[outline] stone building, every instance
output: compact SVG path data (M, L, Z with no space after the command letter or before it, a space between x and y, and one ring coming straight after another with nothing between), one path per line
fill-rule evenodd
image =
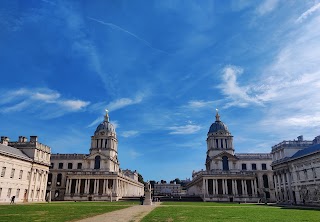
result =
M181 195L181 186L182 185L173 183L167 184L168 183L163 184L159 183L160 184L154 184L154 190L153 194L156 195L172 195L174 196Z
M0 168L1 172L0 183L0 202L10 202L11 197L15 195L15 202L26 202L45 201L46 187L50 162L50 158L51 152L50 147L47 146L38 142L37 136L31 136L29 141L24 137L20 136L18 141L14 142L9 142L9 137L1 137L0 150Z
M276 198L278 203L295 204L301 204L320 205L320 136L317 136L313 141L303 140L303 136L299 136L298 140L288 141L284 141L272 147L272 152L271 152L273 160L272 165L274 175L273 175L275 184Z
M107 112L104 121L98 125L91 139L90 154L53 154L51 158L51 163L48 181L48 190L51 190L51 200L116 200L126 196L140 196L144 194L144 185L138 181L138 172L127 170L121 170L119 166L118 155L118 142L114 126L109 121L109 116Z
M267 200L268 201L275 201L271 163L272 161L271 155L267 153L244 153L234 154L235 151L233 143L233 137L228 128L220 119L218 112L216 114L216 120L210 127L207 136L207 155L205 165L207 169L192 173L192 180L187 186L188 195L194 195L199 196L205 201L225 201L254 202Z

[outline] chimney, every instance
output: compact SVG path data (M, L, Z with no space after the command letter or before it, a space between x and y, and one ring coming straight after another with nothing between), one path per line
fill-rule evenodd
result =
M37 142L38 141L38 137L36 136L30 136L30 142Z
M10 137L2 136L1 137L1 144L8 146L9 138Z
M303 141L303 135L301 135L297 137L298 139L298 141Z
M313 139L313 144L320 144L320 136L316 136L318 137L315 137L314 141Z

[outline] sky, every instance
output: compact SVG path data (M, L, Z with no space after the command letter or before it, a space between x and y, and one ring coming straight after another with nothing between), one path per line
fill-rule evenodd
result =
M90 139L99 123L103 121L105 109L109 110L110 121L116 126L118 142L118 156L121 169L137 170L147 180L167 180L191 178L192 171L205 168L207 131L215 120L215 111L218 107L221 118L234 137L235 153L270 152L272 146L284 140L292 140L302 134L308 141L319 135L320 115L320 1L239 0L229 1L212 0L208 1L174 0L168 1L134 0L92 0L76 1L32 0L28 1L2 0L0 4L0 73L1 77L0 98L0 134L15 142L19 137L37 135L40 142L51 147L53 153L89 153Z

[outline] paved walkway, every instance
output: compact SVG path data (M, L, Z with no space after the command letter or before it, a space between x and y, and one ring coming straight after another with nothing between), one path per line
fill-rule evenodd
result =
M123 209L107 213L92 217L80 220L77 222L138 222L145 216L160 204L161 203L154 203L154 205L138 205Z

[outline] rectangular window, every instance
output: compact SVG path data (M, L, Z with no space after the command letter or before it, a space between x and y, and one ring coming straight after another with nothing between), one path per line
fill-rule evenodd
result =
M19 177L19 179L22 179L23 171L24 170L20 170Z
M51 163L50 167L48 168L53 169L54 167L54 163Z
M257 170L256 164L252 164L252 170Z
M2 188L0 188L0 197L1 199L2 189Z
M19 198L20 190L21 189L17 189L16 194L16 198Z
M312 168L313 176L315 178L317 178L316 172L314 168Z
M11 188L8 188L7 197L10 198L11 196Z
M77 168L78 169L82 169L82 163L78 163Z
M246 164L242 164L242 170L247 170L247 168Z
M63 163L59 163L59 164L58 168L61 169L63 169Z
M262 164L262 170L267 170L267 168L266 164Z
M308 174L306 168L304 171L305 176L305 180L309 179L308 178Z
M4 177L5 176L6 168L7 167L2 167L1 176L2 177Z
M72 163L68 163L68 169L72 169L73 168L73 164Z
M11 172L10 178L14 178L15 169L12 169Z

